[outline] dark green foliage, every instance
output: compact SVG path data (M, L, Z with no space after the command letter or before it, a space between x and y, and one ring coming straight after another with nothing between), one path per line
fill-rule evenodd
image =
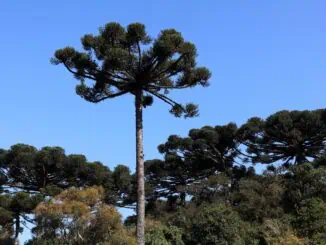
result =
M159 151L165 155L165 160L168 161L170 160L183 162L183 166L177 166L180 168L190 171L192 175L196 174L201 175L203 171L210 171L210 173L217 171L224 171L233 166L235 158L238 154L237 149L237 143L235 136L237 128L235 124L230 123L230 124L223 126L218 126L214 127L206 126L200 129L193 129L189 131L189 137L184 138L174 135L170 136L165 144L161 144L159 147Z
M207 177L215 175L219 172L226 172L230 178L237 177L238 168L234 165L239 152L236 138L237 126L231 123L224 126L218 126L214 127L206 126L200 129L193 129L189 131L189 136L184 138L176 135L171 135L166 143L159 145L158 149L164 156L164 161L160 160L150 160L145 163L147 177L149 183L158 187L155 192L156 196L169 196L177 194L184 200L185 194L195 191L191 189L196 186L200 181L204 181Z
M285 179L284 183L286 187L283 203L285 210L290 210L297 209L302 201L308 200L314 197L319 198L326 200L326 192L325 185L326 185L324 180L326 175L326 169L324 165L319 166L315 164L306 163L295 167L291 167L288 173L286 173L284 177Z
M293 221L294 226L297 230L303 237L307 237L311 238L325 236L326 232L326 202L321 199L317 198L311 198L300 203L300 207L298 208L297 213Z
M192 238L193 244L209 244L226 245L230 244L239 245L245 244L243 227L243 223L237 213L232 210L232 208L221 205L210 207L205 207L196 215L196 219L194 219L192 226Z
M170 136L165 144L159 145L159 150L164 156L163 160L150 160L146 162L146 190L147 196L146 211L147 217L146 244L178 245L217 244L241 244L252 245L273 244L288 245L325 244L326 225L326 166L325 147L319 139L323 137L325 118L323 110L308 112L278 112L265 120L253 119L239 129L233 124L214 127L206 126L202 128L190 130L188 137ZM103 194L104 201L121 206L127 205L133 207L136 199L136 177L126 166L118 165L112 172L99 162L90 162L82 155L66 155L61 147L45 147L39 150L31 146L19 144L9 149L0 151L0 174L2 182L0 200L0 243L11 242L22 230L22 224L30 220L28 214L34 213L33 209L45 196L51 201L53 195L71 186L86 187L94 184L104 187ZM55 235L52 228L61 229L65 225L57 208L48 208L49 213L54 212L61 217L43 214L37 216L35 230L44 237L35 237L29 244L68 244L72 241L67 233L68 240L63 240ZM287 167L270 165L262 174L256 174L254 168L249 165L245 166L247 157L256 163L274 163L274 156L281 154L285 156L293 153L292 148L294 143L300 144L301 136L305 139L304 147L294 153L293 158L289 157L281 158L277 161L288 162ZM82 234L88 243L96 236L98 241L105 240L107 236L106 229L102 222L103 214L96 216L97 223L91 224L91 230ZM85 216L75 216L78 209L88 213L88 209L83 207L83 201L74 209L70 209L76 202L74 197L65 210L82 222ZM125 221L126 228L119 226L131 240L136 222L135 215ZM73 226L68 226L75 232L81 230ZM113 243L119 241L122 237L117 235ZM305 155L305 162L300 160L300 156ZM87 222L77 224L87 227ZM91 209L99 206L90 204ZM89 193L86 198L93 199ZM308 130L308 126L316 128ZM281 148L281 142L286 142ZM288 165L293 162L298 164ZM314 144L315 148L309 145Z
M135 175L131 175L130 170L129 168L123 165L119 165L117 166L116 166L112 174L113 183L118 193L118 200L121 201L120 206L125 206L129 205L129 206L134 204L136 200L136 180Z
M198 109L196 105L190 103L184 106L170 99L167 95L171 90L197 86L208 86L208 80L211 75L209 70L204 67L197 67L195 61L197 54L195 46L191 43L184 40L180 32L173 29L162 30L156 39L150 38L147 33L143 24L139 23L133 23L124 28L119 23L111 22L100 28L98 35L86 34L81 39L84 51L80 52L71 47L67 47L56 51L51 61L55 65L62 64L81 82L76 88L77 94L88 101L96 103L110 98L114 98L128 93L134 95L137 90L141 90L143 93L142 105L145 107L152 105L154 97L170 105L171 109L170 112L176 116L192 117L198 115ZM94 84L87 84L86 80L94 81Z
M17 192L13 194L8 194L0 195L0 230L4 237L0 236L0 242L2 238L6 239L9 238L17 239L19 235L23 230L22 224L27 224L25 223L31 221L28 215L32 213L37 204L43 200L43 197L40 195L30 194L22 192Z
M59 147L43 147L40 151L32 146L22 144L18 144L11 147L2 157L2 165L0 170L4 173L5 183L2 185L10 191L14 188L26 192L41 193L45 195L53 195L57 194L63 189L73 186L80 186L103 185L109 190L113 189L112 175L111 171L100 162L88 162L85 156L81 155L66 155L64 150Z
M11 200L10 196L6 195L1 195L0 198L0 240L3 244L7 244L4 242L14 236L14 214L10 209Z
M112 175L115 186L116 186L121 190L123 191L128 189L132 180L132 177L129 168L123 165L119 165L115 167L115 168Z
M254 178L242 179L239 184L239 190L232 193L232 200L235 210L237 210L243 219L250 222L262 222L266 219L280 218L283 214L283 209L282 204L283 194L284 190L280 181L276 178L271 178L267 176L258 176Z
M183 243L188 244L253 244L259 245L264 244L326 244L324 226L326 219L323 213L326 206L325 180L326 176L325 139L325 114L323 109L314 111L292 112L281 111L269 117L265 120L254 118L238 129L234 127L229 131L230 127L206 127L191 130L188 137L170 136L167 142L159 146L159 151L164 154L164 160L151 160L146 162L147 180L154 188L153 199L147 204L147 212L149 216L159 220L167 225L171 225L181 228L183 232ZM256 175L252 167L237 166L238 163L246 164L250 159L255 163L276 163L283 162L285 167L276 167L270 164L264 174ZM228 212L213 210L206 210L221 207L227 208ZM237 239L230 242L223 242L227 237ZM156 199L163 196L168 199ZM293 167L289 163L296 163ZM187 195L191 195L187 202ZM222 130L216 133L217 128ZM229 222L228 216L232 217ZM227 225L222 224L227 221Z
M158 222L148 221L147 224L148 227L146 231L146 240L145 244L148 245L183 245L185 244L182 239L182 231L180 228L173 226L168 226L161 224Z
M246 145L248 153L251 154L253 162L272 163L280 161L284 164L288 164L292 162L299 164L310 160L318 158L323 154L325 147L326 133L325 112L324 108L319 110L311 111L280 111L270 116L265 120L254 117L248 120L249 121L240 128L239 133L242 143Z
M33 210L36 206L44 197L48 198L58 194L64 189L74 186L79 187L83 187L95 185L102 185L105 189L105 200L109 203L114 204L120 200L123 193L129 191L128 184L130 181L130 176L123 174L119 177L115 173L115 178L108 167L99 162L88 162L85 156L81 155L66 155L64 150L59 147L44 147L39 150L32 146L22 144L13 145L9 150L0 150L0 164L1 190L7 194L0 195L0 205L1 229L7 232L9 236L17 237L22 230L24 222L33 222L28 215L33 213ZM117 182L119 178L124 181ZM125 166L124 171L129 171Z

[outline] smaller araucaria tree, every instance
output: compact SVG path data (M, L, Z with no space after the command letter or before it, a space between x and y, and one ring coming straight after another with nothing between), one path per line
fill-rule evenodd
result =
M210 71L204 67L197 67L196 62L197 53L194 44L184 40L180 32L173 29L162 30L157 39L151 39L147 33L143 24L133 23L124 28L118 23L112 22L99 29L99 34L95 36L91 34L86 35L81 38L84 51L80 52L71 47L67 47L56 51L52 60L52 64L61 64L81 82L76 88L76 93L86 100L95 103L127 94L135 95L136 129L136 162L137 184L137 241L139 245L144 245L145 202L144 181L143 138L142 113L143 107L151 106L155 97L171 106L170 112L177 117L193 117L198 115L198 107L192 103L181 105L167 96L171 90L193 87L198 85L205 86L209 85L208 81L211 75ZM86 80L93 82L89 85Z
M240 128L238 133L241 140L244 145L247 146L247 151L252 158L253 163L259 162L268 164L271 163L280 162L286 165L291 163L300 164L322 156L325 152L326 132L325 120L326 110L324 109L309 111L308 110L302 111L280 111L271 115L265 120L256 117L249 119L247 123Z
M231 178L233 168L236 163L236 159L239 153L236 137L237 127L233 122L226 125L213 127L207 126L198 129L190 129L188 137L181 137L177 135L170 135L166 143L159 145L158 149L164 156L164 161L156 159L145 162L146 174L146 179L155 189L155 198L163 196L166 197L179 195L183 204L186 196L186 189L190 189L193 184L198 185L199 182L205 180L210 176L226 171Z

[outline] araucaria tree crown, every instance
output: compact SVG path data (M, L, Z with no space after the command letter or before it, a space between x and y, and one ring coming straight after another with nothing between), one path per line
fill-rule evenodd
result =
M151 105L154 97L159 99L169 104L171 108L170 112L178 117L182 116L191 117L198 115L198 109L196 105L192 104L181 105L167 96L170 90L175 89L181 89L198 85L205 86L209 85L208 81L211 75L210 71L204 67L197 67L195 59L197 55L195 46L191 43L184 40L180 32L173 29L163 30L156 39L150 38L145 29L145 25L138 23L129 24L126 29L118 23L107 23L104 27L99 28L99 35L94 36L90 34L84 35L81 39L84 51L80 52L71 47L67 47L56 51L54 57L50 60L54 64L62 64L81 82L76 88L77 94L88 101L95 103L129 93L135 95L136 91L143 91L142 102L143 107ZM87 79L95 81L90 85L85 82Z

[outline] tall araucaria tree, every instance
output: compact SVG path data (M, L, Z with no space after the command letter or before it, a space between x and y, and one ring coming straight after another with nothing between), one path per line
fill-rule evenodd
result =
M147 33L143 24L133 23L124 28L118 23L111 22L99 29L99 34L94 36L90 34L84 35L81 39L84 51L80 52L71 47L67 47L56 51L52 60L53 65L63 64L67 70L81 83L76 88L76 93L86 100L95 103L127 94L135 95L136 129L136 162L137 184L137 241L140 245L144 244L145 206L144 179L143 138L142 112L143 108L152 105L154 98L163 101L171 106L170 112L177 117L193 117L198 115L198 107L192 104L181 105L167 96L172 89L183 89L200 85L205 87L209 85L208 81L211 75L210 71L206 67L196 67L196 58L197 54L195 46L191 43L184 40L180 32L173 29L162 30L156 39L151 39Z

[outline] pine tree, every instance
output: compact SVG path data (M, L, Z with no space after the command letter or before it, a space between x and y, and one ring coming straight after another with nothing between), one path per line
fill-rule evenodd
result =
M181 105L166 95L173 89L183 89L199 85L208 86L208 80L211 74L206 67L196 67L196 49L193 44L184 40L180 32L173 29L163 30L156 39L152 40L146 32L144 24L133 23L124 28L118 23L111 22L99 29L99 34L95 36L90 34L83 36L81 40L84 51L80 52L71 47L67 47L56 51L52 60L52 64L61 64L81 82L76 88L76 93L86 100L95 103L127 94L135 95L136 127L136 162L137 184L137 240L139 245L144 245L145 205L144 178L143 139L143 126L142 122L143 108L152 105L154 97L170 105L170 112L177 117L192 117L198 115L198 107L193 104ZM86 80L90 80L94 84L88 84Z
M66 155L64 150L60 147L44 147L39 150L32 146L23 144L17 144L12 146L7 150L0 149L0 225L1 233L5 234L17 241L19 234L23 229L24 222L32 222L28 215L32 213L35 206L45 197L49 198L59 193L64 189L74 186L81 187L96 185L102 185L105 189L105 200L113 205L118 203L128 184L128 176L120 174L120 171L111 172L110 169L99 162L88 162L85 156L81 155ZM121 178L120 182L114 182L116 178ZM125 166L124 170L128 172L128 170Z
M222 172L226 173L231 178L233 174L236 163L236 159L238 155L238 143L236 139L237 128L235 124L230 123L226 125L213 127L209 126L205 126L199 129L191 129L187 137L181 137L177 135L173 135L169 136L167 142L158 146L159 151L164 155L164 160L154 159L145 162L146 172L146 179L154 188L154 194L153 199L164 196L165 197L179 196L181 203L185 203L185 197L191 190L193 186L199 186L199 183L205 182L208 177L216 175Z
M31 222L31 220L27 215L32 213L37 204L43 200L43 196L33 194L29 194L22 192L18 192L13 194L4 194L0 195L0 216L1 220L0 225L1 229L0 230L2 234L7 234L7 238L12 238L12 242L15 244L19 244L18 236L23 230L22 223L23 225L27 222ZM0 236L0 243L3 242Z
M61 190L74 186L83 187L83 186L100 185L105 186L107 191L113 191L113 184L112 173L109 168L98 162L88 162L84 155L66 155L64 149L60 147L44 147L39 150L30 145L18 144L12 146L0 156L0 186L5 190L9 192L15 191L29 192L52 196L61 192ZM110 193L109 195L114 195L114 193ZM119 189L121 187L115 187Z
M247 146L247 152L254 163L270 163L281 162L286 165L291 163L300 164L318 158L325 152L326 128L325 120L326 110L321 108L320 110L308 111L287 111L285 110L274 113L264 120L256 117L249 119L247 123L240 128L238 133L241 140L244 145Z

